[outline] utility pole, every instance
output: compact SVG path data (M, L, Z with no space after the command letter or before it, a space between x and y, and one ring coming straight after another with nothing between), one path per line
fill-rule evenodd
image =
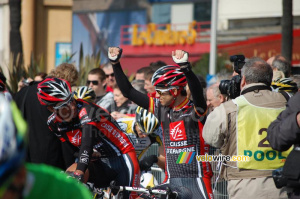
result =
M209 74L211 75L215 75L216 71L216 64L217 46L217 33L218 9L218 0L212 0L212 4L211 21L211 26L210 45L210 49L209 68Z

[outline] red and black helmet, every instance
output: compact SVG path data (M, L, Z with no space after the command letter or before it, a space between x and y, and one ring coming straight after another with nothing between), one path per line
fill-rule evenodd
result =
M186 77L185 77L184 73L180 71L180 67L178 66L169 65L162 67L155 71L155 73L154 73L151 81L153 85L153 86L160 87L173 87L171 86L178 87L185 87L187 83Z
M45 80L38 84L38 90L37 95L39 100L42 105L55 106L57 103L62 102L69 101L72 96L70 84L65 80L57 78L46 78Z

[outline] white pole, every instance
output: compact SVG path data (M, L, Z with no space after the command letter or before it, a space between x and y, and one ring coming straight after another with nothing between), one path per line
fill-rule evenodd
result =
M216 64L217 46L217 26L218 4L218 0L212 0L212 4L211 21L211 28L210 45L210 52L209 69L209 74L211 75L215 75L216 71Z

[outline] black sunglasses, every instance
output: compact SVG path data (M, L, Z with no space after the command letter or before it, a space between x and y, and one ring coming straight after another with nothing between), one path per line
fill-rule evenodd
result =
M108 76L114 77L114 73L110 73L112 74L106 74L106 78L110 77Z
M91 82L93 85L98 85L99 82L96 80L93 81L87 80L87 85L90 85Z

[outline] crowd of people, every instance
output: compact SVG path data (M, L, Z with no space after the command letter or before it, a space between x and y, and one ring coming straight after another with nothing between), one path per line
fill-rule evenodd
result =
M199 199L214 199L211 179L213 175L212 169L209 161L199 161L196 157L209 154L209 147L219 148L223 156L250 156L250 161L233 161L223 160L219 173L228 183L227 189L229 198L265 199L270 198L300 198L300 178L297 166L297 150L299 142L300 122L298 95L299 77L291 75L291 65L280 55L272 57L266 61L259 58L246 59L239 71L234 71L233 76L239 76L238 88L242 91L234 98L220 88L220 81L208 86L203 78L194 74L188 59L188 52L177 50L170 52L174 62L170 65L161 61L153 62L137 71L134 80L130 83L122 68L122 50L118 47L109 47L108 52L109 63L89 71L86 80L86 85L76 85L79 73L73 64L62 63L48 74L40 73L35 77L20 80L18 92L14 94L8 91L5 76L0 75L0 198L38 198L50 194L49 198L93 198L84 184L90 184L98 188L107 188L113 180L117 186L139 187L141 172L147 172L155 164L165 171L165 181L155 187L159 189L167 189L171 187L185 187L190 193L186 198ZM134 192L122 191L122 198L151 198L151 196ZM273 176L281 167L284 184L280 186L274 182ZM148 148L155 143L159 144L157 155L144 155ZM294 175L293 181L289 178Z

